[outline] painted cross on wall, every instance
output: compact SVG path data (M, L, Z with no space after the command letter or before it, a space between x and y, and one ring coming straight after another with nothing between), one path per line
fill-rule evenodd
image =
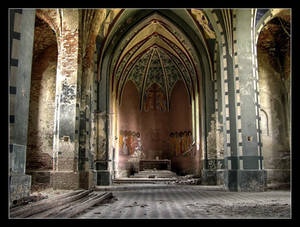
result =
M156 111L160 111L164 112L167 110L166 103L166 97L163 92L161 88L155 83L153 83L147 90L145 93L144 98L144 110L145 112L149 112L151 110Z

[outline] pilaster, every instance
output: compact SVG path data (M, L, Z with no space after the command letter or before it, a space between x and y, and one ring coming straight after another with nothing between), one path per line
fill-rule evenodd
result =
M54 144L54 170L52 174L53 186L55 188L68 189L75 189L79 187L78 158L78 114L79 108L78 100L80 96L80 90L78 90L78 79L80 78L79 51L79 34L78 30L79 20L78 10L67 9L62 10L61 19L61 27L58 39L58 57L56 89L56 104L55 121Z
M27 139L28 120L31 78L31 72L33 49L34 32L35 14L35 10L23 9L20 29L20 35L18 59L17 71L15 84L16 86L16 93L14 111L14 127L13 144L10 144L9 150L10 168L9 184L10 188L10 203L14 200L29 196L31 188L31 176L25 175L26 161Z
M257 87L258 83L255 67L254 48L254 25L253 10L249 9L240 9L233 12L233 46L232 73L230 76L232 79L232 87L229 88L229 92L235 95L232 99L233 105L230 106L230 115L236 126L234 129L230 128L230 137L236 138L231 145L233 151L224 176L225 185L229 190L248 191L263 191L264 189L266 175L262 165L262 160L259 124L259 114L258 91Z
M97 131L97 154L96 165L97 181L97 185L110 185L112 181L112 175L110 170L109 155L109 137L108 139L109 131L109 81L106 75L102 75L100 80L98 84L98 96ZM105 59L104 64L107 64L107 59ZM107 68L106 65L102 67Z

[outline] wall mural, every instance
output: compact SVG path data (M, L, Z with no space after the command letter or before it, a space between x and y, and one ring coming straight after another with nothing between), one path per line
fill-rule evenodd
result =
M119 134L119 154L126 156L138 157L139 158L143 159L144 157L144 155L142 147L141 136L139 132L136 132L128 130L121 130Z
M170 147L172 154L176 155L174 156L189 155L194 156L195 154L193 151L192 147L193 143L192 135L191 131L174 131L176 132L171 132L169 136L170 138Z
M144 110L145 112L149 112L151 110L156 111L160 111L164 112L167 110L166 101L167 103L166 97L161 88L155 83L149 87L145 93L144 98Z

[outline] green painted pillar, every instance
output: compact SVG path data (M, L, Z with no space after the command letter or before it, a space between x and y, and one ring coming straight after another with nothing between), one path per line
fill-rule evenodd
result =
M31 176L25 175L26 165L27 135L28 124L29 106L30 93L32 60L33 50L35 15L35 10L27 9L23 9L21 18L19 47L18 62L16 80L15 114L14 132L12 145L11 143L9 156L10 164L9 188L10 186L10 202L30 195L31 185Z
M109 120L110 122L109 115L109 84L110 80L109 80L107 71L108 59L107 55L104 60L102 65L101 78L98 84L98 94L97 119L98 123L97 130L97 156L96 165L97 181L97 185L110 185L112 182L111 164L111 160L109 160L109 138L108 140L109 132Z
M254 42L254 10L250 9L236 9L233 14L233 38L232 75L228 75L234 79L231 87L229 87L229 93L235 94L231 101L234 105L229 105L230 120L235 121L236 128L230 130L230 136L235 138L235 142L230 144L232 152L231 160L224 175L225 186L230 190L237 191L263 191L266 180L266 172L263 170L262 161L259 122L259 114L258 91L257 85L258 83L255 67Z

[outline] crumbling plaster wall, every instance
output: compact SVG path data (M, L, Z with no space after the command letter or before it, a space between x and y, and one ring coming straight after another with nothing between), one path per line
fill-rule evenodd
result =
M44 58L39 61L34 65L32 77L31 92L30 106L27 153L27 163L28 169L52 169L53 132L54 126L54 115L55 107L54 103L55 99L55 90L56 68L56 60L55 47L47 50L51 50L51 54L54 53L54 59ZM42 62L48 60L48 66L42 71L40 75L35 74L36 68L43 64ZM45 154L47 154L48 159L44 160Z
M148 112L140 111L139 104L139 95L135 86L130 80L126 85L122 97L122 102L119 107L118 113L119 131L124 130L136 132L140 132L143 150L144 159L152 160L157 158L162 159L170 159L172 162L172 170L177 172L180 174L190 174L195 172L196 164L195 156L190 153L184 156L181 154L175 157L175 151L172 151L171 139L169 135L171 132L192 131L192 110L186 90L183 82L177 82L172 91L170 112L167 111L163 112L157 110ZM124 156L119 154L119 163L118 165L120 176L126 176L125 170L129 168L128 161L131 161L131 157Z
M96 82L97 68L95 64L95 39L102 22L102 10L54 9L35 9L36 23L35 34L31 33L35 37L32 73L32 80L30 92L30 109L27 150L27 167L26 172L32 176L32 182L39 180L46 181L55 188L76 189L80 187L91 187L94 176L78 173L78 162L79 132L80 110L84 110L85 114L84 120L86 137L84 142L87 149L85 156L85 170L90 170L94 161L96 141L96 122L94 114L96 105ZM17 11L15 22L20 22L19 14L23 11ZM13 57L15 57L18 45L13 45ZM86 181L81 183L82 178ZM43 172L48 174L39 174ZM17 34L16 38L20 39Z
M27 160L26 164L27 170L51 170L53 167L52 161L53 155L53 137L54 123L55 101L56 70L57 64L57 46L55 34L47 24L36 17L36 21L34 39L33 59L31 80L30 103L28 126Z
M290 172L290 134L289 113L290 103L289 75L288 75L286 80L282 80L282 75L272 67L268 53L258 48L258 66L260 95L261 117L261 128L262 132L261 137L263 146L262 147L262 151L264 159L264 167L268 172L268 183L284 183L289 182ZM285 58L285 69L288 69L285 73L289 74L289 55L288 53Z
M105 116L98 112L97 102L98 96L97 65L98 55L96 45L96 37L105 17L106 9L84 9L79 11L79 34L79 65L78 92L78 113L77 120L78 118L79 150L78 154L80 177L80 186L84 188L89 188L96 184L96 175L95 170L96 168L95 161L105 159L106 153L106 137L100 135L105 127Z
M189 101L189 97L183 81L177 81L173 88L172 93L170 99L169 135L171 131L172 132L188 131L192 131L192 107ZM172 152L170 156L172 162L171 164L172 170L177 172L179 174L191 174L195 173L198 165L194 150L185 155L180 154L179 156L175 156Z
M120 136L121 131L126 131L135 132L139 132L142 138L145 138L143 134L145 133L140 130L142 129L141 124L141 114L139 108L139 95L137 90L135 86L132 81L126 83L122 97L121 104L122 105L118 105L118 116L119 131L117 136L124 141L124 136ZM133 169L137 169L139 160L128 155L122 155L122 149L119 148L118 164L117 169L118 175L121 177L127 177ZM117 145L121 144L120 141Z

